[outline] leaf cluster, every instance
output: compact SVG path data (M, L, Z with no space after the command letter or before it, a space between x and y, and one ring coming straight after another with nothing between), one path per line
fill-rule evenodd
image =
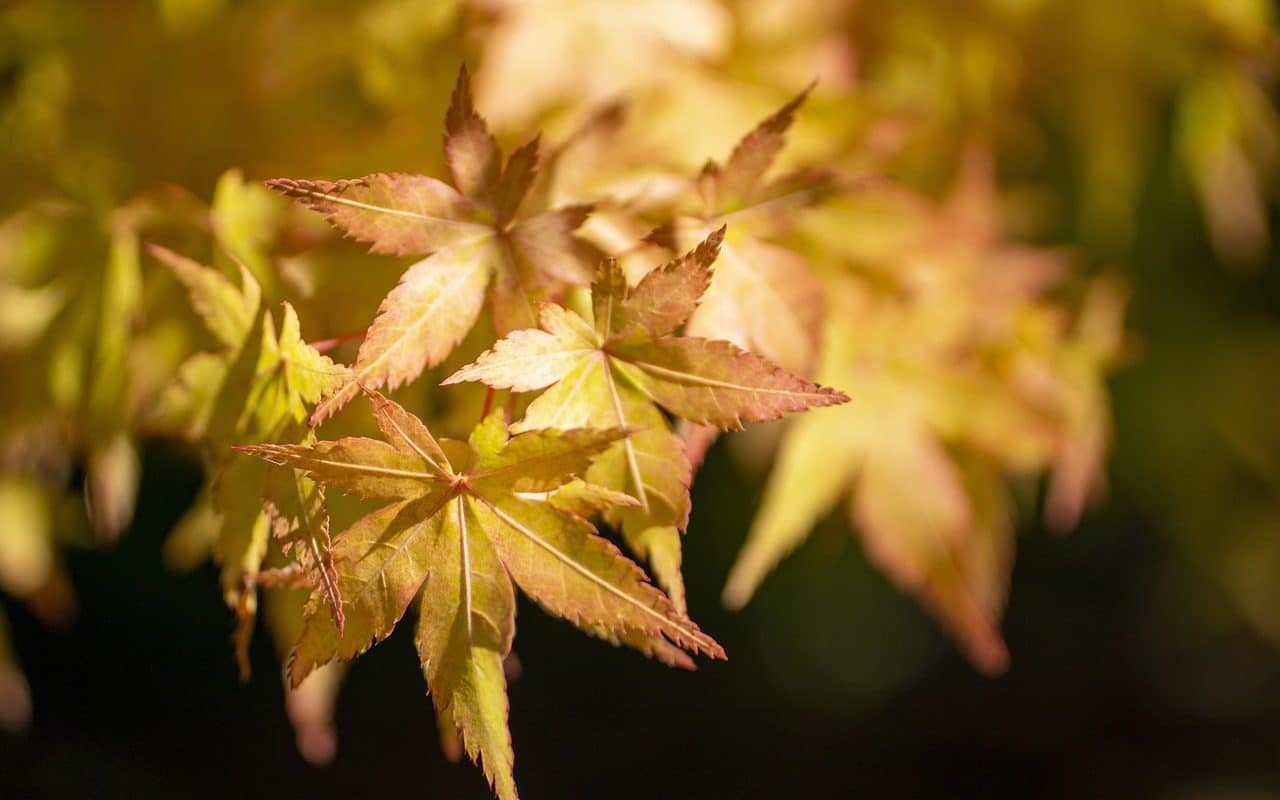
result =
M214 544L228 602L237 612L242 669L259 587L309 586L310 594L286 667L292 689L329 662L352 659L389 635L411 607L417 611L415 642L446 741L456 734L500 797L515 797L504 670L514 635L514 587L586 632L676 666L692 668L691 653L723 658L723 650L688 618L680 569L681 536L688 522L693 463L671 420L722 431L848 400L843 393L819 386L698 322L699 311L727 291L715 287L727 243L724 224L632 283L620 259L606 257L588 270L591 246L575 233L595 207L589 202L546 208L546 192L531 192L538 177L538 137L506 156L473 107L466 70L461 72L446 119L444 149L450 182L419 175L379 174L333 182L279 178L266 183L376 253L417 257L382 301L348 370L304 342L295 308L285 302L278 330L251 269L241 266L238 279L155 245L149 250L183 285L217 348L191 356L156 405L155 424L201 443L210 466L208 501L220 521ZM378 391L396 389L446 361L474 329L492 345L441 385L480 382L488 388L480 422L463 441L436 437L418 416ZM699 221L703 228L730 207L758 201L756 189L802 96L746 140L719 177L703 174L727 198ZM380 439L361 435L319 440L314 430L360 396L370 398ZM376 506L333 533L327 504L335 492ZM649 562L661 590L592 521L617 529L630 550ZM504 409L490 402L498 391L508 398ZM476 328L485 308L492 325Z

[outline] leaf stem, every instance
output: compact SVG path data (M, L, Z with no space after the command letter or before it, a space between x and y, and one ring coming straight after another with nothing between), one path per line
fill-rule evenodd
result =
M316 342L310 343L311 347L320 353L325 353L347 342L364 337L367 333L367 329L360 329L360 330L349 332L336 337Z
M488 416L490 412L495 391L492 387L487 387L485 396L480 416L480 421L483 422Z
M308 585L308 579L301 565L297 563L292 563L286 566L246 573L242 578L242 588L247 591L255 587L270 588L300 588Z

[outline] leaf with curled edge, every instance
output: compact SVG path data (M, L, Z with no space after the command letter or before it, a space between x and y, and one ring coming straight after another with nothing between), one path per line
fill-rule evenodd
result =
M299 317L290 303L282 303L280 328L276 328L272 314L261 306L261 292L252 274L242 268L239 288L223 272L157 245L149 245L147 251L170 269L187 289L194 309L221 347L218 351L194 353L180 368L176 379L158 398L151 422L192 439L212 439L214 447L270 437L305 420L310 406L348 381L350 372L303 341Z
M682 444L662 414L662 407L683 418L733 430L746 421L768 421L791 411L845 402L845 395L811 384L730 343L670 335L694 313L708 284L723 232L717 231L686 255L651 271L631 289L620 266L611 259L604 262L592 287L592 322L550 303L540 307L540 329L514 332L444 382L480 381L494 388L541 392L515 429L621 426L635 431L598 458L586 476L587 481L635 496L641 506L606 511L605 519L619 528L633 550L647 556L660 581L678 603L682 603L679 532L688 522L691 469Z
M381 440L350 438L304 445L270 443L239 447L239 451L303 472L326 488L386 503L337 535L333 550L346 627L339 631L318 590L308 602L304 626L286 669L294 686L318 667L335 659L351 659L390 634L416 596L421 596L415 642L438 714L457 725L467 753L481 764L498 797L515 797L503 663L514 635L514 583L547 610L601 636L632 645L670 663L680 663L672 648L723 658L723 650L648 582L643 572L578 515L549 499L589 469L593 460L627 434L622 428L524 431L511 436L499 412L489 416L465 442L437 440L421 421L390 400L371 392ZM567 502L601 503L602 496L575 488L580 499Z
M296 470L274 470L268 474L264 491L264 509L271 521L271 534L279 542L284 555L292 558L328 608L340 633L345 625L337 573L333 558L329 515L322 486ZM309 433L302 443L307 444L315 437Z
M587 285L592 276L573 234L591 211L590 205L567 206L518 216L538 169L538 139L533 139L506 159L471 101L468 73L462 68L446 117L445 153L451 183L424 176L383 173L337 182L276 179L266 185L321 213L348 237L370 244L371 252L423 257L407 269L399 284L383 301L353 364L353 380L327 396L312 416L313 425L327 419L360 393L360 386L394 389L443 361L475 323L488 297L499 334L536 325L536 302L556 295L569 285Z
M258 609L257 583L272 531L281 538L307 578L325 590L336 622L341 623L341 611L328 543L327 518L322 493L305 478L284 481L245 461L227 459L226 447L247 441L304 441L308 408L348 379L349 372L303 341L300 321L291 304L282 303L279 329L272 314L261 307L259 286L248 271L241 269L241 285L237 288L224 273L156 245L148 251L167 266L187 289L194 308L221 347L220 351L195 353L180 369L176 381L161 394L152 422L206 445L211 504L217 528L212 550L220 569L224 600L237 616L235 640L242 676L248 673L247 651Z

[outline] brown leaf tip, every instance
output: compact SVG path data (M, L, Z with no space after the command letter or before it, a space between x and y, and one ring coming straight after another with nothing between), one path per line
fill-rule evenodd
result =
M289 463L281 455L285 450L284 446L269 444L256 444L252 445L234 445L230 448L239 453L259 458L276 466L285 466Z
M446 113L445 127L447 132L454 134L470 121L480 119L474 108L470 86L470 77L466 64L461 64L455 86L451 96L449 108Z
M815 78L798 94L781 108L761 123L760 129L774 133L780 134L786 131L794 121L796 113L816 87L819 81Z
M671 251L676 251L678 247L676 226L673 220L668 220L654 228L642 238L641 242L655 245Z
M287 197L305 202L322 199L327 196L342 195L349 187L368 185L364 178L339 180L335 182L320 180L312 180L281 178L264 180L265 186Z
M717 259L728 227L722 224L719 228L714 231L701 243L695 249L694 258L701 263L709 265Z
M822 406L841 405L850 402L851 398L844 392L833 388L815 384L816 391L824 397L824 400L816 404Z

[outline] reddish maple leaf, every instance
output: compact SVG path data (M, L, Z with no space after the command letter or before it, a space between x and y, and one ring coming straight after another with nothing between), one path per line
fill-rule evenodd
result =
M472 104L466 68L461 71L446 118L445 153L453 185L422 175L380 173L338 182L277 179L267 185L319 212L347 236L370 244L371 252L426 257L410 266L382 303L353 364L354 379L323 400L312 416L313 425L325 420L359 394L361 386L395 388L442 361L474 324L488 295L491 299L495 324L500 334L535 324L537 300L552 296L568 284L587 285L591 273L572 234L591 211L588 205L573 205L524 216L518 213L536 173L538 158L537 136L506 159Z

